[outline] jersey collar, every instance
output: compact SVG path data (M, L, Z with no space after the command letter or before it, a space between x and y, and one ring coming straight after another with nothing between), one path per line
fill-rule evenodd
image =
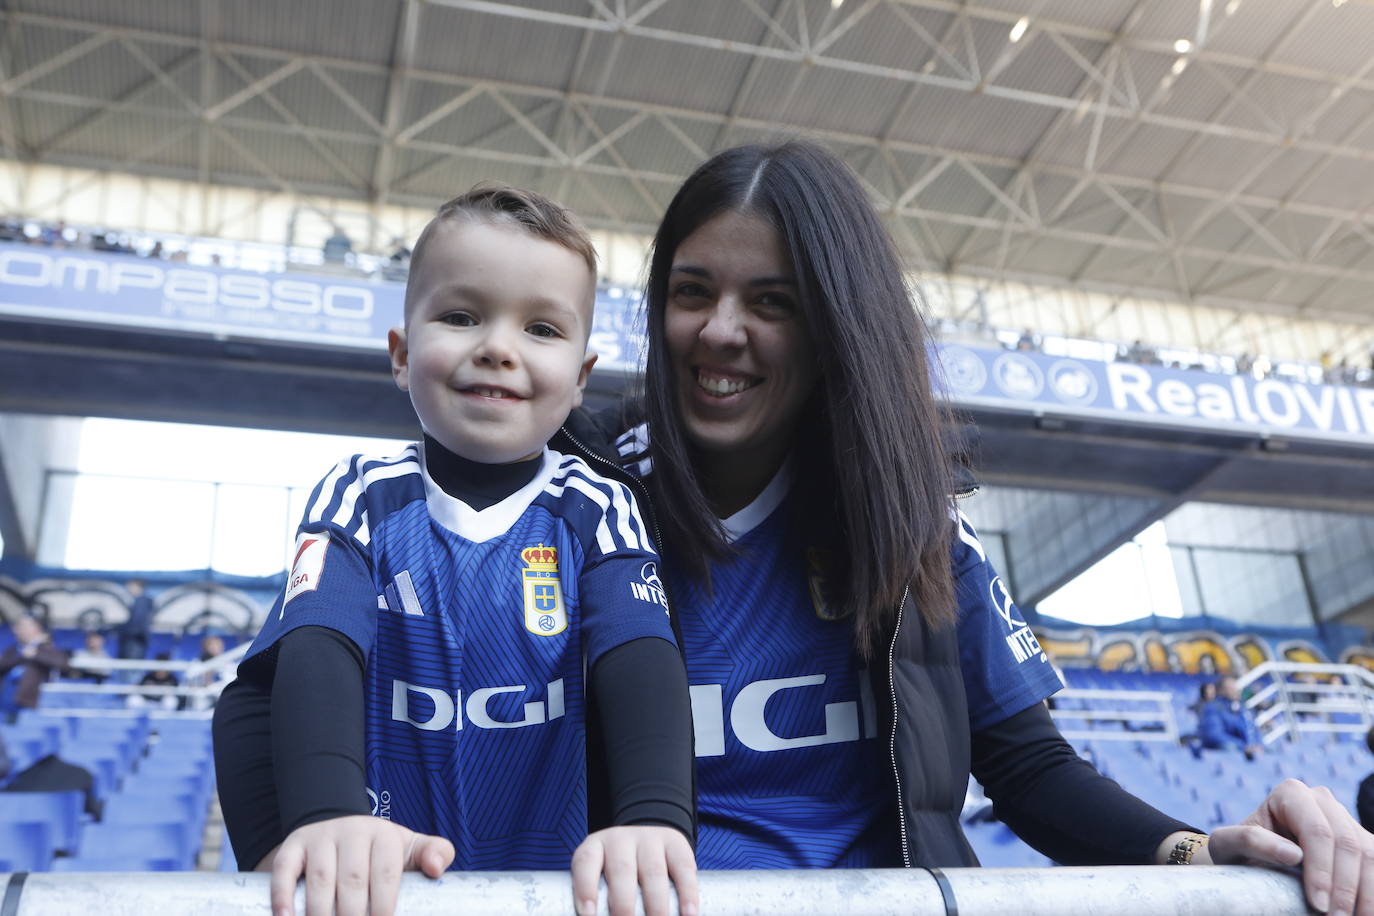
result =
M460 500L444 492L432 478L426 465L423 448L418 449L428 511L432 518L444 528L470 541L478 543L490 540L507 532L551 480L563 458L561 454L546 447L540 459L542 463L540 469L528 483L500 501L480 511L472 508Z
M769 483L752 502L721 522L726 534L727 541L732 542L739 540L760 525L781 505L790 489L793 474L792 467L792 458L789 456Z

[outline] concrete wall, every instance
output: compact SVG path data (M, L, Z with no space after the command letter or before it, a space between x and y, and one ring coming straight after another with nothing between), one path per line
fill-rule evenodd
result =
M50 468L71 468L75 465L79 443L80 420L75 418L0 413L0 535L4 535L4 556L19 556L31 559L34 555L41 513L45 479Z

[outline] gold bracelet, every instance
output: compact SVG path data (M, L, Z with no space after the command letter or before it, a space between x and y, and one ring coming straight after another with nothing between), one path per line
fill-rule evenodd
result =
M1190 865L1196 852L1207 844L1209 837L1201 834L1192 834L1185 836L1176 843L1169 855L1166 864L1171 865Z

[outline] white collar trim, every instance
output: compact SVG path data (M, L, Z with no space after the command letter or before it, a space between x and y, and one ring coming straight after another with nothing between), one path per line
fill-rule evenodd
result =
M561 454L546 447L541 456L542 465L532 480L521 488L500 501L480 511L447 494L434 482L427 469L423 448L419 449L422 474L425 488L427 508L432 518L443 527L460 536L477 543L485 542L506 533L550 482L563 458Z
M792 460L789 456L769 483L757 497L749 504L721 522L729 542L738 540L763 523L781 504L789 491L792 480Z

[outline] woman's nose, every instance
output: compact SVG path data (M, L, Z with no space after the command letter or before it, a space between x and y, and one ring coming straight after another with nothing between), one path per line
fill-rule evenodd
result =
M731 297L722 297L711 311L700 335L703 341L717 347L742 347L746 342L747 336L745 331L744 316L737 302Z

